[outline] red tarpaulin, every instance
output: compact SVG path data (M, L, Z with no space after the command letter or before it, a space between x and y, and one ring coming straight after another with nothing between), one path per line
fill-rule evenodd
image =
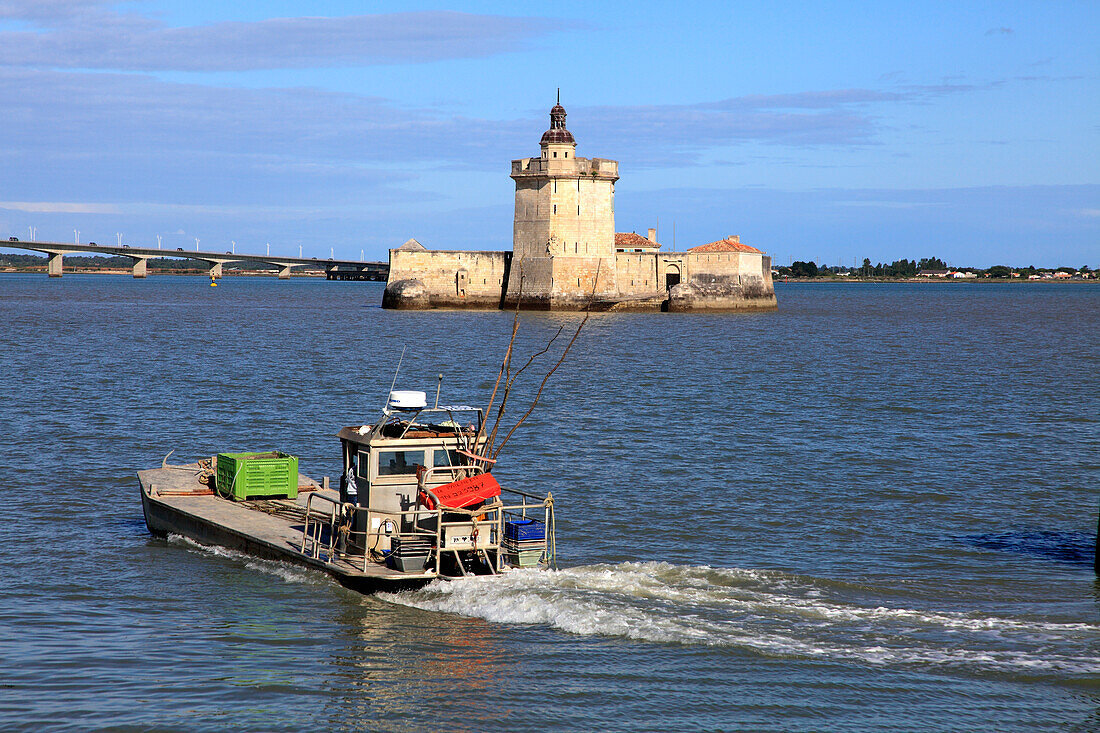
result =
M485 473L461 479L432 489L432 493L436 496L444 507L457 508L464 508L500 495L501 489L499 484L491 474ZM429 509L436 509L435 503L426 492L420 491L421 502Z

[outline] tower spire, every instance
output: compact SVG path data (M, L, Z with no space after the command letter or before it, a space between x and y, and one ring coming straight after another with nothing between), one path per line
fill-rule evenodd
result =
M560 87L558 87L557 90L557 104L560 105Z

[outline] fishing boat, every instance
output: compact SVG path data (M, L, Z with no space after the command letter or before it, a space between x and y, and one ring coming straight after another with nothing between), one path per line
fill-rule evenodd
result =
M438 405L427 407L426 392L391 390L380 418L372 423L341 428L342 472L337 489L298 472L298 458L276 451L257 453L221 453L193 464L169 465L167 455L160 467L138 472L143 510L148 529L158 536L177 534L201 544L223 546L271 560L290 562L323 570L345 586L363 593L418 588L434 580L503 573L516 568L548 568L555 560L553 498L502 487L491 473L495 461L487 456L483 409L464 405Z

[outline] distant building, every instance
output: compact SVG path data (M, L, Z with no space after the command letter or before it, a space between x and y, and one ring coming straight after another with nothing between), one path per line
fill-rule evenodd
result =
M516 183L512 252L426 250L405 246L390 250L390 274L382 305L391 308L489 308L518 306L529 309L568 310L594 309L679 310L729 310L775 308L776 302L772 281L771 258L734 236L677 253L661 252L655 227L648 230L648 236L615 232L614 197L619 171L617 160L576 157L576 141L566 127L566 110L558 103L550 110L550 128L541 136L539 157L512 160L511 177Z

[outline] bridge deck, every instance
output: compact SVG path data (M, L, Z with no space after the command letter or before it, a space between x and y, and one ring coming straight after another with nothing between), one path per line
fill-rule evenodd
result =
M57 242L23 241L14 238L0 242L0 248L29 250L51 254L51 266L53 274L60 275L60 257L66 254L100 254L130 258L136 262L154 258L170 258L198 260L216 266L235 262L272 265L281 268L289 268L310 266L325 270L330 275L328 279L384 279L388 274L389 266L387 262L359 261L330 258L326 259L282 256L278 255L238 254L232 252L198 251L189 251L182 248L166 249L129 246L113 246L93 244L82 245ZM52 263L55 257L58 263L55 267Z

